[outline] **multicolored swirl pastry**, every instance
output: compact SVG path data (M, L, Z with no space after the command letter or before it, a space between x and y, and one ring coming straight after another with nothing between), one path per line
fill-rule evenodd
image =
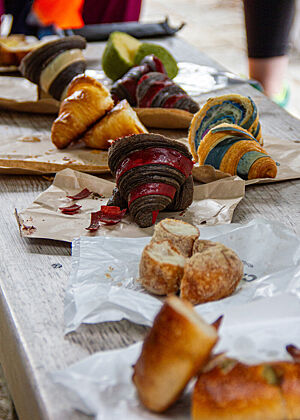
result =
M136 92L137 84L140 78L145 74L151 72L157 72L161 73L166 74L166 71L160 59L153 55L147 55L141 62L139 66L132 67L124 76L116 81L113 85L111 89L111 94L115 102L116 103L124 99L132 106L137 106Z
M84 73L86 66L86 61L81 51L86 48L86 40L80 36L71 36L54 40L43 44L25 56L21 62L20 66L20 70L23 76L39 86L42 90L50 95L59 101L63 99L66 93L67 86L76 75Z
M277 173L277 167L276 163L261 146L255 137L254 137L245 129L233 124L223 123L209 130L204 136L201 141L197 152L200 165L210 165L226 173L233 175L237 175L243 179L270 178L275 178Z
M158 213L163 210L176 211L185 210L193 201L193 181L191 173L193 166L192 157L187 148L184 144L157 134L139 134L124 137L115 141L109 150L108 157L108 164L112 173L116 178L116 187L108 205L117 206L123 208L128 207L130 213L136 223L141 227L149 227L155 223Z
M197 159L197 150L205 134L212 128L222 123L235 124L247 130L263 145L263 141L261 133L261 129L257 107L250 97L245 97L238 94L228 94L222 96L209 99L206 103L194 117L191 124L189 132L189 143L194 159Z

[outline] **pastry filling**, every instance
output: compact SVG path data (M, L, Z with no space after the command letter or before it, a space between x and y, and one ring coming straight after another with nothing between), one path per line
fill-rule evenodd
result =
M211 149L206 158L204 164L206 165L210 165L217 169L219 169L223 158L232 145L240 141L247 141L250 139L246 138L241 138L231 137L224 140L219 143L214 147Z
M171 220L169 219L161 222L164 229L169 232L176 235L183 236L198 236L198 231L194 226L179 220Z
M187 178L191 174L193 163L190 159L184 156L179 152L173 149L157 147L154 147L134 152L128 155L128 157L123 160L116 173L116 180L117 184L120 177L126 172L133 168L146 165L153 164L158 164L167 165L173 167L181 172Z
M41 73L40 78L40 85L43 90L47 92L53 81L54 81L58 74L71 64L75 62L84 60L83 52L79 49L74 49L72 50L68 50L60 54L51 61Z
M163 183L147 183L139 186L131 190L131 191L128 197L128 206L130 206L132 202L141 197L149 195L161 195L169 197L172 199L174 198L176 192L176 188L170 185Z
M151 247L148 248L148 253L150 257L162 264L168 264L177 265L181 267L184 267L185 263L185 258L171 248L168 241L163 241L161 242L153 243Z

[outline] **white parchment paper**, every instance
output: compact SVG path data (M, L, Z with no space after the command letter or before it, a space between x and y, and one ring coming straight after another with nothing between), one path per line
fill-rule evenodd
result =
M155 314L162 304L164 298L159 298L145 291L138 281L138 270L141 253L145 245L149 242L150 238L129 238L105 237L90 238L84 237L75 240L72 245L72 270L69 287L67 288L65 302L65 317L66 333L74 330L82 323L94 323L120 320L124 318L140 324L151 325ZM196 310L209 321L213 321L220 314L230 314L235 306L245 304L257 300L279 295L286 292L298 295L300 291L300 240L295 234L279 223L260 219L256 219L245 225L236 224L205 227L200 226L200 238L218 241L235 250L244 263L244 277L234 294L221 300L196 306Z
M136 361L141 351L141 342L124 349L97 353L61 371L50 374L53 380L68 390L68 396L71 400L73 408L95 416L97 420L116 420L189 419L190 415L190 394L192 390L192 383L188 390L178 402L163 415L158 415L148 412L139 402L131 380L132 374L132 366ZM214 352L226 351L228 356L235 357L246 363L255 363L274 360L291 360L285 350L285 346L292 343L300 347L300 302L298 294L282 293L265 299L234 306L230 314L225 314L223 322L219 331L220 339ZM283 282L287 281L290 277L287 273L281 277Z

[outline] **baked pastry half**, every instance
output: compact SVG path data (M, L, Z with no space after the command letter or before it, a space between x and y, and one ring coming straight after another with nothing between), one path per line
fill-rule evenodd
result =
M112 109L114 104L109 92L103 85L94 78L84 75L79 75L72 80L68 88L66 97L62 102L60 107L59 114L52 126L51 133L52 142L60 149L67 147L72 142L78 139L98 120L105 115L108 111Z
M122 100L99 121L94 124L83 136L82 139L88 147L99 149L108 149L110 146L109 140L115 140L115 139L133 134L139 134L148 132L145 126L141 122L137 116L136 112L134 111L126 100Z
M152 327L145 339L141 353L134 367L133 380L142 403L150 410L156 412L162 412L172 405L178 398L191 378L199 372L207 361L218 338L217 331L214 327L206 323L196 312L190 304L174 296L167 298L155 319Z
M141 257L139 269L139 280L146 290L157 295L165 295L178 292L179 288L180 282L183 275L183 271L185 263L185 259L173 245L169 240L163 240L162 241L152 242L145 247Z
M212 243L209 241L196 240L194 249L198 250L201 248L199 242L204 244L202 250L193 254L191 258L186 262L180 288L180 296L195 305L206 302L218 300L232 294L241 280L243 276L244 271L242 262L234 251L220 243Z

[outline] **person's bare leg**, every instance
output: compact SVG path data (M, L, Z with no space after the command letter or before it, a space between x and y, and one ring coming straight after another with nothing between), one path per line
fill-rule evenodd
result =
M284 55L283 56L263 58L250 58L250 56L248 60L249 70L249 75L251 79L254 79L260 82L264 89L264 93L268 96L271 97L281 92L283 87L283 82L284 82L288 65L288 56Z

